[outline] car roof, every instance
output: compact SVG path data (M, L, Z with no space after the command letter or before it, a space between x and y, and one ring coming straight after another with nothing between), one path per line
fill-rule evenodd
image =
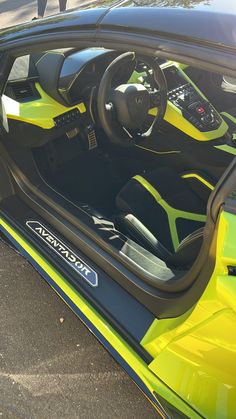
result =
M0 44L6 41L13 41L20 38L40 34L52 32L56 30L62 30L64 31L77 28L85 28L96 29L97 32L108 29L113 31L122 30L126 32L133 31L139 33L150 33L174 39L193 40L198 43L217 45L236 50L236 0L144 0L122 1L114 4L110 1L101 1L102 7L83 10L77 10L63 14L53 16L40 20L19 25L0 31ZM140 6L147 3L152 3L147 6ZM99 5L100 1L96 1L96 5Z
M236 48L236 0L230 0L153 0L151 6L133 7L124 8L124 7L111 9L103 18L101 24L101 28L116 27L142 32L154 32L160 35L164 34L173 38L189 38L204 42ZM139 0L144 5L146 1Z

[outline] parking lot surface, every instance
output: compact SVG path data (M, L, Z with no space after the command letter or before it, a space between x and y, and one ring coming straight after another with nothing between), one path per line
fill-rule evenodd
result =
M19 418L40 419L48 418L52 419L71 418L100 418L104 419L119 418L157 418L156 413L146 399L127 375L64 303L39 275L27 261L4 243L0 242L0 287L1 291L0 322L0 418L7 419Z
M37 0L0 0L0 29L6 27L14 25L31 20L37 13ZM58 3L59 4L58 0L48 0L45 16L57 13L59 9ZM67 0L67 9L81 7L92 0ZM96 0L94 0L95 4Z

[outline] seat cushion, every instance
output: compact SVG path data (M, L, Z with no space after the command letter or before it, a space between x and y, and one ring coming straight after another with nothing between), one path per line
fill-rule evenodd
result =
M166 263L171 268L187 268L194 262L201 248L203 238L204 228L196 230L185 238L179 245L175 253L171 254L143 224L133 214L121 214L117 220L117 226L123 231L132 239L141 246Z
M204 226L206 218L206 205L188 186L186 182L171 169L167 168L161 168L134 177L125 185L117 196L116 203L120 214L132 214L149 230L156 239L168 252L172 254L176 252L181 241L196 230Z
M157 239L152 233L137 217L132 214L120 214L116 219L117 228L124 232L129 237L135 241L141 246L146 249L159 258L164 261L168 260L172 255Z

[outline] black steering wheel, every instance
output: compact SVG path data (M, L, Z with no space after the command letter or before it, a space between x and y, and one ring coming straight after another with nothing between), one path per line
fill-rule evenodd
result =
M128 52L120 55L110 63L102 77L98 91L97 103L98 107L98 113L102 127L112 143L124 146L131 146L136 141L141 138L146 138L150 136L153 130L162 120L166 111L167 101L167 93L168 93L166 80L162 70L156 61L145 57L138 57L132 52ZM134 69L138 62L143 63L143 67L147 75L146 80L152 80L151 86L149 82L143 84L135 83L122 84L118 86L114 86L114 76L118 73L122 66L128 65L132 60ZM158 109L156 114L152 119L149 114L149 110L154 107Z

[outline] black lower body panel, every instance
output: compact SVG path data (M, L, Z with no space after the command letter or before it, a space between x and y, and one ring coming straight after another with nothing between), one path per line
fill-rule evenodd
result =
M37 214L21 200L15 196L11 196L3 201L0 206L1 217L29 242L64 278L72 284L75 289L79 291L96 310L108 320L112 327L116 329L145 361L149 363L152 359L141 346L139 342L145 334L155 318L153 314L124 289L106 273L72 244L67 241L63 236ZM93 273L87 277L88 272Z

